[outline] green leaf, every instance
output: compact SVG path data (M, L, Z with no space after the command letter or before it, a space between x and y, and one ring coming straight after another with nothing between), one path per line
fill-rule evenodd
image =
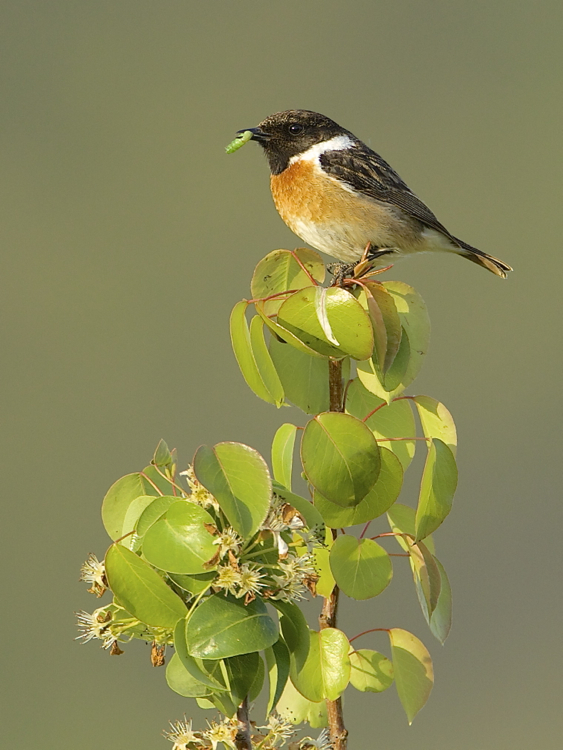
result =
M269 345L270 353L274 364L283 386L286 397L289 401L306 413L313 414L328 410L329 406L328 375L328 359L324 358L314 357L283 342L272 336Z
M455 459L451 451L445 443L438 439L433 439L429 447L428 454L423 473L416 517L416 537L417 541L426 537L438 528L450 512L458 478Z
M244 300L235 305L231 314L230 323L230 331L233 350L242 374L247 384L255 394L266 402L279 405L280 392L283 401L283 390L280 383L268 353L263 337L263 332L258 329L255 324L252 338L245 315L248 302ZM274 389L272 393L269 386Z
M270 475L264 460L257 451L243 444L230 442L216 444L213 448L201 446L196 453L193 463L194 471L198 480L215 498L231 524L239 534L245 538L252 536L264 521L269 509L272 492Z
M103 500L102 509L102 519L106 531L112 540L118 539L131 530L123 531L125 517L132 502L138 498L148 496L158 496L159 492L150 485L139 472L123 476L111 486Z
M261 377L265 385L275 404L279 408L284 402L285 395L283 387L279 376L265 341L264 334L264 323L260 316L256 315L251 319L250 328L250 337L253 355Z
M172 455L165 441L161 439L158 444L152 459L152 463L157 466L163 468L167 468L171 466L173 462Z
M354 296L340 287L331 287L327 289L316 287L308 287L297 292L287 298L280 308L278 314L278 323L291 332L307 345L325 356L329 356L339 358L348 355L357 360L362 360L371 356L373 349L373 333L369 317Z
M395 681L400 700L410 725L418 712L425 704L432 690L434 678L431 657L424 645L413 635L407 631L397 628L388 630L391 644Z
M135 525L135 531L139 537L143 537L150 527L160 518L164 516L170 506L180 500L177 496L166 496L156 497L152 496L150 504L147 505L139 517Z
M280 624L285 643L289 651L291 659L297 670L301 669L307 658L310 646L310 634L306 619L300 608L295 604L288 602L272 600L272 605L281 613Z
M254 652L233 657L227 658L224 662L230 688L230 698L235 706L239 706L249 694L257 674L260 670L260 664L262 660L257 652ZM262 678L264 672L262 663Z
M166 671L166 680L169 687L175 692L185 697L203 697L209 694L209 689L190 674L186 669L177 653L175 653L167 664Z
M277 705L277 711L281 717L295 725L299 724L303 722L307 722L311 728L318 728L328 726L328 721L326 701L314 702L310 701L299 693L290 680L288 680L282 695Z
M218 550L214 543L215 537L205 528L205 524L213 525L214 519L209 513L194 503L183 499L171 504L166 513L149 528L143 539L143 554L147 561L156 567L172 573L187 574L200 574L208 571L206 565Z
M310 649L306 660L301 668L297 669L293 658L291 665L291 678L294 685L300 693L310 701L317 702L323 699L336 700L342 693L348 684L350 676L349 642L344 633L334 628L327 628L320 631L310 631Z
M297 427L289 423L285 423L279 427L273 439L271 452L272 462L273 476L275 480L291 491L292 482L293 456Z
M452 617L452 596L451 587L445 570L440 561L434 558L439 570L441 579L441 585L437 605L430 618L430 629L434 636L443 644L448 636L451 627Z
M393 297L381 283L367 280L365 284L377 306L377 310L369 308L369 297L366 301L375 330L377 324L383 327L385 335L379 334L381 344L385 339L385 350L381 352L381 346L374 351L374 363L383 375L389 370L398 352L402 335L401 321Z
M140 519L144 514L146 509L148 509L154 502L158 502L161 498L156 498L153 496L145 495L136 498L129 504L123 520L122 531L122 536L137 530ZM137 541L134 535L130 535L120 542L125 546L135 551L134 546ZM177 498L172 498L173 501L177 501Z
M316 586L316 594L328 598L331 594L336 584L330 565L330 550L333 544L333 540L331 531L327 527L324 547L314 547L313 552L315 568L319 576Z
M249 702L253 703L261 693L265 677L265 669L264 662L260 656L257 667L254 673L253 680L248 693Z
M304 343L293 333L268 316L264 303L256 301L255 306L256 311L260 316L264 322L275 335L298 350L315 357L320 358L325 357Z
M204 660L195 658L188 653L186 638L186 618L178 621L174 630L174 648L184 667L190 674L192 678L214 692L228 690L224 678L221 668L221 661L216 661Z
M405 399L395 401L387 405L385 401L369 392L357 377L349 384L346 400L346 411L362 421L377 408L378 410L364 422L372 431L376 439L383 442L383 446L393 452L400 460L404 471L408 468L414 456L416 443L414 440L407 440L401 439L416 436L416 427L413 413L409 400ZM401 438L400 440L388 440L388 438Z
M430 324L425 304L421 297L413 288L402 282L390 281L381 285L392 295L403 329L401 345L393 363L385 377L385 386L381 382L377 368L370 359L358 364L358 376L367 389L384 400L390 402L404 390L413 381L420 370L423 358L427 351L430 334Z
M403 472L399 458L386 448L380 448L381 468L377 481L373 487L357 506L343 507L326 499L316 491L314 495L314 505L320 512L326 524L333 528L340 528L352 526L372 520L383 514L393 505L400 493L403 479Z
M412 538L409 540L402 536L396 536L395 538L400 547L408 553L409 547L409 542L412 544L415 538L415 510L409 506L404 505L396 502L387 512L387 514L391 530L398 534L407 534ZM425 539L425 545L433 555L435 551L433 539L430 536Z
M366 425L350 415L333 412L327 412L318 415L306 425L302 439L301 448L302 464L309 481L321 494L331 501L344 506L356 505L366 496L377 480L380 470L380 460L379 449L372 433Z
M160 576L150 566L131 551L120 545L114 544L108 550L105 560L106 573L110 587L115 596L125 609L142 622L157 627L172 628L180 618L184 617L187 611L183 602L166 584Z
M394 679L392 662L379 652L367 649L362 649L350 653L351 670L350 683L358 690L362 692L372 692L376 693L386 691L392 684Z
M413 399L416 404L424 435L430 438L437 438L443 441L450 449L455 458L457 446L457 437L456 430L452 415L442 403L428 396L417 396Z
M269 686L269 697L266 712L268 716L276 707L283 692L289 676L290 664L290 656L287 647L281 638L265 651L265 655L268 674Z
M433 556L421 540L416 544L409 545L410 562L416 590L420 605L426 620L430 624L431 615L435 611L438 601L441 588L441 578L439 569Z
M160 495L177 496L177 489L171 478L163 474L160 468L152 464L144 468L141 474L147 490L145 494L149 495L153 494ZM150 486L151 491L148 490ZM170 453L176 453L174 451Z
M177 586L195 596L208 589L211 581L213 581L217 574L215 570L198 575L192 575L168 573L168 576Z
M271 252L259 262L255 269L251 283L251 292L254 299L264 298L280 292L299 289L311 286L313 279L321 284L324 280L325 274L325 267L319 254L312 250L304 248L298 248L293 251L280 249ZM285 298L281 297L274 300L269 300L265 303L268 314L276 314ZM307 273L303 270L305 266Z
M374 541L369 539L358 540L354 536L343 534L335 540L330 552L330 563L332 572L338 586L347 596L359 600L363 600L377 596L389 585L393 573L390 558L386 551Z
M278 638L278 627L267 612L266 605L258 598L246 605L241 601L217 593L202 601L188 621L186 628L186 640L190 655L198 658L213 659L221 659L262 650L272 645Z

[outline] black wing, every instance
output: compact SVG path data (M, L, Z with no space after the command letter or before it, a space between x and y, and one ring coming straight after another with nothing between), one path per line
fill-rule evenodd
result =
M358 143L351 148L341 151L327 151L320 156L320 164L326 173L344 182L357 191L378 201L384 202L401 209L411 217L440 232L457 244L459 243L439 221L433 213L408 187L396 172L377 154L363 144Z

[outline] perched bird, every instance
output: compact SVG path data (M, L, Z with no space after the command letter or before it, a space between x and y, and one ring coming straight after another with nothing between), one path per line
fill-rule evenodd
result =
M512 267L455 237L438 220L432 212L408 187L396 172L377 154L350 132L322 114L304 110L289 110L271 115L254 128L238 131L240 139L257 141L264 150L270 166L272 196L280 216L295 234L316 249L347 263L360 261L369 243L369 258L373 259L374 266L382 265L396 257L413 253L442 251L457 253L504 279Z

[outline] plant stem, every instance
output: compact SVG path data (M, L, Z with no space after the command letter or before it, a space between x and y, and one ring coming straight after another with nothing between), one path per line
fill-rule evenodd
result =
M248 705L248 698L246 697L237 710L238 730L235 742L238 750L252 750L251 730L250 725Z
M326 700L330 737L334 750L347 750L347 731L344 724L341 697L334 701ZM342 360L329 359L329 383L330 411L344 412L343 403ZM339 594L339 588L335 586L329 597L325 598L319 620L320 629L336 627L337 613ZM333 538L337 537L337 531L332 529Z

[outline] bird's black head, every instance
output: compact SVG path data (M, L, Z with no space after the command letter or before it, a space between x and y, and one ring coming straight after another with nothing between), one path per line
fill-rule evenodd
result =
M271 115L262 121L257 128L248 128L253 134L252 139L258 142L263 148L267 156L272 174L280 174L287 166L292 157L304 152L314 145L330 139L339 135L348 135L353 136L329 118L321 114L305 110L289 110Z

